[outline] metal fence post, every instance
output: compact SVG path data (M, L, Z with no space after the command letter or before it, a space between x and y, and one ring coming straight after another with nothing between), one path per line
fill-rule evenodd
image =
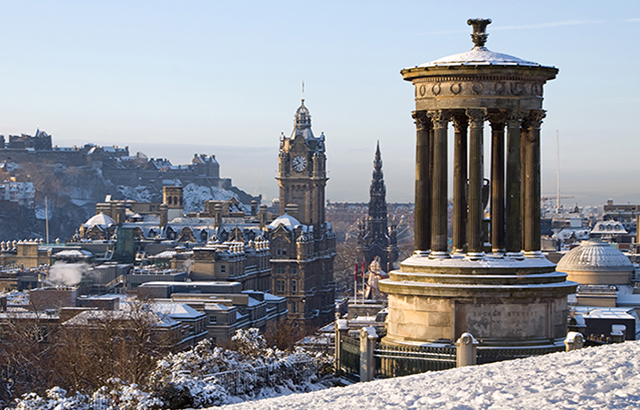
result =
M360 381L369 381L373 380L375 369L374 349L378 338L375 327L368 326L370 327L362 327L360 334Z
M348 321L344 319L339 319L335 321L335 352L334 356L335 360L334 367L335 365L335 374L339 376L342 372L342 361L343 357L342 352L342 343L343 337L347 336L348 330Z
M457 367L460 367L472 365L477 365L477 345L480 343L469 333L463 333L460 337L455 343L456 347L456 363Z
M565 347L566 345L565 351L570 351L579 349L583 348L584 344L584 339L583 335L579 332L572 331L568 333L566 338L564 341Z

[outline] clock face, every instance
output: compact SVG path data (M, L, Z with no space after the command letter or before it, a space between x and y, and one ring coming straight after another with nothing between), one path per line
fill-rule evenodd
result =
M292 162L292 166L295 171L300 172L302 171L306 168L307 164L307 159L301 156L297 156L295 157L294 157Z

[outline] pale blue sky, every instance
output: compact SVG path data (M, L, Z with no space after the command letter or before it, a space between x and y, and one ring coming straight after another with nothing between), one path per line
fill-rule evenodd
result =
M33 133L37 126L53 135L54 143L63 146L92 143L128 145L131 151L169 158L174 163L188 163L195 152L217 155L223 175L248 192L262 193L268 200L277 194L275 175L279 134L292 132L293 115L300 102L302 80L306 83L305 100L311 113L314 133L326 132L330 175L326 198L335 201L367 201L376 141L380 140L389 201L411 201L413 197L414 162L413 87L402 80L399 70L472 48L467 18L490 18L488 49L560 68L559 77L545 87L545 108L549 111L543 126L543 194L555 194L556 166L556 129L560 132L562 193L575 196L564 203L601 203L609 197L619 202L640 202L640 132L640 83L637 73L640 66L640 2L636 1L481 1L294 1L106 1L0 1L0 134Z

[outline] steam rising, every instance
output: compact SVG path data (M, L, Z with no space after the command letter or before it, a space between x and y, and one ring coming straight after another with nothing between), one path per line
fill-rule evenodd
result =
M57 285L73 286L81 282L82 277L88 270L89 266L84 263L72 263L72 264L60 262L57 262L49 268L48 282L52 285L59 286Z

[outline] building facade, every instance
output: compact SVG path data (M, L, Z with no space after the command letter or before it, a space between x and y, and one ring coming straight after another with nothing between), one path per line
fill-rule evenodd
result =
M326 172L325 136L315 137L311 129L311 117L303 100L295 115L295 125L291 137L281 136L280 140L278 181L280 190L280 217L275 219L269 226L269 237L271 249L272 291L275 295L287 297L290 318L308 324L325 324L334 319L335 283L333 279L333 264L335 256L335 234L325 220L325 187L328 179Z

